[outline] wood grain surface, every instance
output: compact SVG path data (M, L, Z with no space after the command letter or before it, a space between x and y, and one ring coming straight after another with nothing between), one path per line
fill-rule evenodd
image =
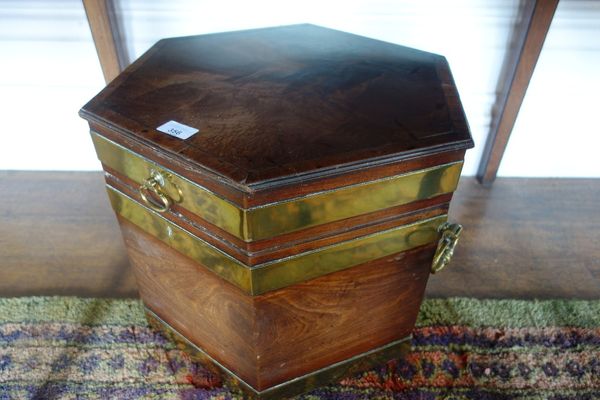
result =
M259 296L255 298L256 322L258 328L257 349L260 356L259 371L260 385L270 386L349 358L406 337L412 332L425 289L436 245L428 245L393 256L387 257Z
M14 172L0 171L0 208L0 294L6 296L56 294L77 294L89 296L136 296L135 284L115 218L106 197L101 173L43 172Z
M155 151L169 153L195 168L214 173L222 181L228 181L248 190L284 185L316 175L337 174L342 165L361 171L366 166L428 154L472 147L472 142L460 101L445 58L438 55L313 25L287 26L162 40L128 68L95 98L83 107L81 115L88 120L111 127L123 135L147 144ZM155 129L169 120L174 120L199 129L199 133L185 140L174 138Z
M151 236L121 217L120 223L144 302L153 311L178 331L256 389L263 390L405 337L412 331L423 295L435 246L430 245L368 263L254 297L250 296Z
M600 197L600 179L515 179L501 178L489 189L484 188L473 179L463 179L450 208L451 219L462 223L465 228L453 260L447 270L431 278L428 288L428 296L450 296L545 298L564 297L600 299L600 215L597 202Z
M239 289L171 248L124 219L119 218L127 248L140 290L140 294L147 307L191 341L252 386L257 387L256 349L254 327L254 304L251 296L247 296Z
M600 298L600 214L597 209L600 196L600 179L533 179L499 178L492 188L481 187L474 178L462 178L450 210L450 219L463 223L465 230L453 260L447 269L429 280L426 296L463 296L509 298ZM134 277L129 267L119 228L105 193L103 175L99 172L13 172L1 171L0 176L0 296L42 295L68 295L114 297L134 297L138 295Z

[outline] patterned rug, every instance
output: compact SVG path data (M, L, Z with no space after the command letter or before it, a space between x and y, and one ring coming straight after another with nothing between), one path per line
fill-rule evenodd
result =
M534 301L450 299L425 301L413 337L413 350L406 359L393 361L375 370L299 397L304 400L335 399L600 399L600 301ZM0 399L234 399L240 397L221 386L219 380L194 363L161 336L152 332L147 326L140 303L134 300L111 300L37 297L33 298L0 299Z

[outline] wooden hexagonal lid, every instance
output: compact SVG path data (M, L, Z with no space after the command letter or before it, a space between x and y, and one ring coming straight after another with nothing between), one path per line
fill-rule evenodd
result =
M185 164L189 169L203 171L230 185L249 191L280 186L308 179L336 174L442 152L472 147L472 141L460 101L445 57L397 45L312 25L296 25L280 27L167 39L160 41L81 109L81 115L93 123L102 125ZM194 133L187 139L172 136L158 129L171 120L194 129L178 131L180 125L170 125L174 132Z

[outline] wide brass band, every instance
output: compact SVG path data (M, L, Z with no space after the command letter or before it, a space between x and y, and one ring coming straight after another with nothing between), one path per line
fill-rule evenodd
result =
M107 191L113 207L117 213L143 230L232 283L251 295L256 295L314 278L400 252L438 241L439 236L437 228L448 219L446 215L442 215L386 230L283 258L250 267L165 218L158 213L142 205L111 186L107 186Z
M171 188L166 188L166 194L171 198L176 198L183 193L182 200L179 205L210 223L246 242L271 238L294 231L365 214L452 192L456 189L463 163L460 161L367 182L315 193L309 195L249 208L242 208L199 185L135 153L120 145L92 132L92 137L99 159L105 165L141 185L156 172L168 174L173 184ZM177 187L180 193L174 192Z
M219 197L208 190L153 162L93 132L91 134L98 157L103 164L124 175L141 186L147 179L152 177L157 172L161 173L165 171L169 174L172 185L163 189L170 198L176 198L180 195L175 188L179 189L182 194L181 206L214 225L239 238L243 238L240 220L244 218L243 211L232 203Z

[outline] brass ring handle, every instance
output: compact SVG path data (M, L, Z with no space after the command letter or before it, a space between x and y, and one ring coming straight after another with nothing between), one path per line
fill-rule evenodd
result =
M170 181L169 177L167 175L167 178L169 181L171 185L171 186L175 188L177 193L177 199L171 199L173 202L178 204L182 202L183 200L183 193L180 187L175 184L175 183Z
M162 189L159 181L154 176L145 180L143 184L139 188L139 192L142 199L145 204L153 210L161 213L165 212L169 210L172 204L172 200ZM148 192L151 192L156 197L160 200L160 204L151 198L153 197L148 196ZM180 190L179 192L180 196L181 194Z
M460 224L446 222L438 227L438 232L443 233L439 241L433 260L431 268L431 273L434 274L444 269L450 261L453 255L457 243L463 228Z

